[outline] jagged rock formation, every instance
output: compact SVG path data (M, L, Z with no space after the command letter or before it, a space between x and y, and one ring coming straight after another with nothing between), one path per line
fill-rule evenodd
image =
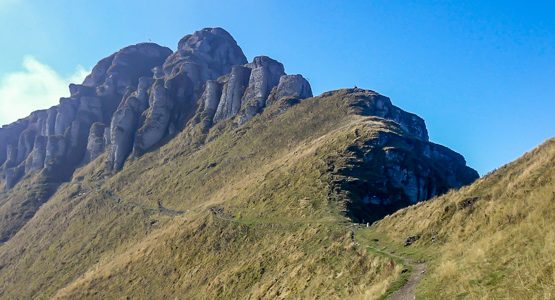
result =
M208 125L239 116L237 123L242 124L264 109L271 91L276 88L285 74L283 64L262 55L249 64L241 49L231 35L221 28L208 28L186 36L180 41L176 52L152 43L145 43L127 47L101 60L82 84L69 85L70 98L60 98L60 104L49 109L35 112L28 117L0 129L0 174L4 179L6 188L11 188L26 174L43 170L58 180L67 180L75 168L81 164L90 162L107 150L107 168L114 170L121 169L129 155L140 156L167 141L184 127L199 108L208 121ZM283 93L300 99L312 96L308 82L296 92Z
M207 117L211 120L213 119L220 102L222 87L218 81L214 80L208 80L206 83L206 87L203 93L201 98L200 105L203 105L203 113L207 114Z
M282 64L266 56L254 57L254 61L246 66L251 69L251 70L247 88L242 98L241 105L241 111L238 122L241 124L247 121L262 110L266 105L266 101L272 89L277 86L281 78L285 73L284 68ZM307 98L313 96L310 94L303 98Z
M214 122L225 120L237 115L241 106L242 95L243 95L247 87L250 75L251 69L243 66L234 66L230 74L221 79L223 86L221 98L214 118Z
M82 84L71 84L69 88L71 97L60 99L60 104L49 109L34 112L28 117L0 129L0 175L4 175L5 187L12 188L24 175L37 171L44 171L46 176L51 177L53 181L66 181L77 166L98 156L104 149L96 135L102 135L100 125L92 126L95 122L109 124L115 109L126 92L136 86L139 78L145 74L150 74L152 68L161 65L171 53L170 49L150 43L145 43L127 47L100 61Z
M176 134L195 116L195 111L208 127L218 122L237 117L237 123L242 124L264 109L271 90L278 85L280 78L286 74L282 64L268 57L257 57L247 65L245 56L231 35L221 28L208 28L186 36L179 42L177 51L168 57L163 66L154 70L150 85L145 81L135 94L130 94L130 100L123 100L113 118L110 133L112 143L109 147L108 166L115 170L121 169L126 159L132 152L136 157L162 144ZM308 89L305 85L296 95L300 99L312 96L307 81Z
M306 79L300 75L286 75L280 77L278 85L273 88L269 97L268 102L271 104L283 98L287 98L302 99L312 96L312 91L310 85Z
M106 143L105 137L105 133L106 125L100 122L97 122L92 124L88 138L87 148L86 155L84 159L84 163L87 163L95 159L103 153L105 149Z
M387 124L387 129L372 133L372 139L360 139L361 136L368 136L358 129L354 131L356 138L343 156L349 159L337 170L335 161L330 161L330 169L335 169L333 181L338 193L346 193L349 200L345 212L355 221L373 222L399 209L444 193L453 188L458 188L471 183L479 177L476 171L467 166L463 156L443 146L430 142L424 120L393 105L389 98L372 91L355 88L327 92L319 96L321 102L339 99L350 103L350 108L357 114L381 121Z

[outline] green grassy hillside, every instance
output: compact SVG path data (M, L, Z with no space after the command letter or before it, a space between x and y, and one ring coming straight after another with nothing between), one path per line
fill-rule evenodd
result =
M423 299L454 299L458 298L481 299L555 299L555 139L551 139L519 159L482 178L470 186L449 193L439 198L404 209L381 221L368 230L358 233L368 239L378 240L390 250L409 257L422 258L428 261L429 271L417 289L417 295ZM414 244L407 247L401 246L409 236L420 237Z
M208 131L202 122L192 122L179 136L163 147L129 163L117 174L106 173L103 157L78 170L71 182L64 184L13 237L0 246L0 297L5 299L50 298L69 299L130 297L135 298L351 298L375 299L401 286L411 268L407 261L425 260L429 269L417 288L419 298L552 298L554 294L554 185L555 141L551 140L522 158L462 189L400 211L367 228L353 227L350 218L363 211L366 217L383 213L359 208L367 186L379 181L380 167L388 164L383 158L387 151L403 154L406 168L428 166L440 179L443 165L419 156L415 149L425 148L426 144L409 136L394 122L361 114L360 99L344 91L306 100L286 110L278 103L240 128L226 121ZM1 209L9 209L12 203L41 204L17 199L37 199L45 189L39 176L27 179L2 197ZM410 246L402 246L409 236L416 241ZM1 221L8 225L15 223L8 218ZM13 214L17 221L27 217ZM25 211L24 206L13 211Z
M345 215L348 199L335 188L335 168L341 169L348 149L355 140L371 140L379 133L401 136L402 132L395 124L381 119L357 115L352 99L330 95L325 98L308 99L282 113L278 106L265 112L240 128L234 128L230 122L205 133L206 143L192 143L188 135L197 128L189 128L163 148L127 164L124 170L114 175L104 173L103 156L77 172L72 182L62 185L56 193L16 235L0 247L0 297L8 299L44 298L107 298L127 296L134 298L172 297L185 298L280 298L321 296L327 298L375 298L382 294L399 278L402 268L386 257L371 254L356 244L351 224Z

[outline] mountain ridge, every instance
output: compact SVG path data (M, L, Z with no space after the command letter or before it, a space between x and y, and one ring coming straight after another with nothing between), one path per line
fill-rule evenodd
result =
M425 120L394 105L389 98L373 91L355 88L330 91L314 97L309 82L300 75L287 75L282 64L266 56L257 56L250 64L233 38L221 28L208 28L183 37L176 51L152 44L137 44L101 60L82 84L70 84L71 97L61 101L59 106L0 129L0 148L5 150L2 184L6 188L0 195L0 298L43 298L184 297L188 298L271 297L379 297L402 275L402 265L369 253L356 243L352 222L371 223L399 209L472 183L479 175L467 165L463 155L429 141ZM8 183L6 173L21 171L20 177Z
M56 294L62 298L85 298L148 295L153 298L175 295L191 298L212 297L236 297L254 295L278 298L282 295L345 297L356 295L380 295L403 270L399 265L391 269L389 259L371 256L353 243L347 215L354 198L340 186L366 178L364 174L342 174L359 160L350 160L352 151L374 141L389 143L379 136L387 136L391 143L375 149L379 153L389 148L412 152L410 143L428 143L409 135L395 122L371 115L364 115L369 104L385 99L373 92L348 89L304 100L283 111L277 102L239 128L231 121L220 123L225 129L214 128L207 134L206 143L199 147L192 141L187 129L158 150L131 161L118 173L111 175L103 165L103 155L77 172L71 182L65 184L14 237L0 247L0 261L5 263L0 273L2 297L31 297L48 298ZM336 275L311 281L311 269ZM390 188L391 196L406 197L404 189ZM174 211L187 211L184 215L169 216L160 207ZM21 285L27 285L26 294L21 294ZM424 166L429 159L419 156ZM30 284L27 278L31 273L34 279ZM267 253L255 257L250 253ZM279 246L282 240L289 241L283 246ZM342 284L351 287L343 290Z

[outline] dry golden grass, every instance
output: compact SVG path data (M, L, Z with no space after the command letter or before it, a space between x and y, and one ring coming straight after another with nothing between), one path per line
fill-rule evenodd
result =
M309 99L279 115L269 110L237 130L229 124L208 133L209 142L201 146L188 144L185 133L162 148L130 163L118 174L108 178L102 169L103 156L77 172L73 181L64 185L10 241L0 247L0 297L12 299L36 298L87 299L131 297L147 299L168 298L193 299L268 298L273 299L322 297L328 299L359 298L372 299L388 288L400 276L400 267L391 267L389 259L370 253L356 244L343 212L345 199L331 197L329 163L340 159L355 137L354 130L360 131L361 138L371 139L377 131L396 131L389 124L355 115L347 98L331 96L319 99ZM186 214L168 215L157 209L159 201L169 211L186 211ZM211 213L213 208L222 213Z
M555 299L555 139L552 139L514 162L479 180L472 185L430 201L405 209L379 222L373 229L377 233L387 235L399 245L406 237L418 234L422 236L415 246L415 251L432 253L430 273L419 287L418 292L423 299L450 299L459 298L482 299Z
M335 95L305 100L280 115L270 108L240 128L235 128L231 122L220 123L204 136L191 140L191 134L200 130L192 125L164 147L128 163L120 173L110 176L104 172L103 157L77 171L72 182L62 185L57 192L16 235L0 247L0 299L97 299L101 298L184 299L315 299L377 299L401 284L403 265L377 247L388 246L399 255L428 259L428 274L418 287L418 297L426 299L554 299L555 215L555 146L552 140L515 162L463 189L398 212L368 229L361 229L354 234L345 215L347 197L331 183L339 176L331 170L345 167L347 149L359 142L375 138L378 133L399 135L399 128L382 120L358 116L351 105L355 100L342 91ZM418 234L422 237L414 246L400 247L406 237ZM25 197L25 189L16 189L13 197ZM166 210L158 209L159 202Z

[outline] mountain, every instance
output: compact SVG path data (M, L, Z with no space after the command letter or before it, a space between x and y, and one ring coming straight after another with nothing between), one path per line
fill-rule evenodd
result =
M187 123L200 123L199 130L203 132L213 124L232 118L239 124L246 122L270 103L286 97L302 99L312 96L310 85L301 75L286 75L282 64L268 57L255 57L252 63L248 63L242 51L229 33L219 28L208 28L186 36L180 41L176 52L152 43L145 43L126 47L98 62L82 84L70 84L69 89L72 97L60 99L60 104L51 108L34 112L28 117L0 129L0 169L1 185L9 190L28 177L41 177L34 180L37 184L21 198L6 201L9 208L4 210L0 241L4 241L14 234L52 194L60 183L70 179L75 169L86 164L106 152L107 169L116 171L121 169L129 156L137 157L164 144L182 130Z
M352 222L371 223L399 209L472 183L478 176L461 155L445 147L430 142L424 120L393 105L389 98L372 91L355 88L332 91L313 97L309 82L300 75L287 75L282 64L266 56L255 57L250 64L231 35L221 28L207 28L186 36L178 42L177 52L148 42L127 47L101 60L82 84L71 84L69 98L62 98L58 106L34 112L30 116L0 129L0 181L4 190L0 198L0 297L10 299L41 298L199 298L378 297L402 276L403 268L388 258L370 253L357 244Z
M361 233L375 240L383 240L381 247L387 246L399 253L428 261L429 273L417 289L417 295L425 299L481 298L486 299L551 299L555 297L555 172L555 139L551 139L517 160L476 181L471 185L426 202L411 206L381 220L368 232Z

